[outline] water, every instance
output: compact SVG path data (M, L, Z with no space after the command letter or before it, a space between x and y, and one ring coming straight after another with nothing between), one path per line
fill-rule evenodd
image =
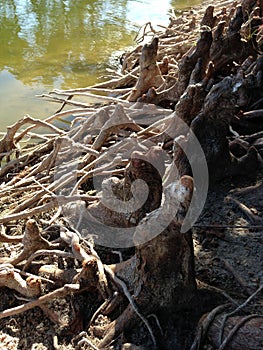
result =
M99 77L105 75L107 69L116 63L112 57L116 57L127 48L135 46L134 37L140 26L149 21L155 24L167 25L169 8L174 7L178 9L184 8L198 0L187 1L155 0L142 1L130 0L33 0L2 0L0 4L0 128L1 131L26 114L39 118L46 117L55 112L58 106L36 97L35 95L45 93L55 88L65 89L89 86L99 81Z

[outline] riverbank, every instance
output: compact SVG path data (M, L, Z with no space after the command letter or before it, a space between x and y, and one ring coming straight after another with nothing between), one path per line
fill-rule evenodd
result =
M256 8L256 2L242 2L241 6L229 1L221 2L172 17L167 27L156 30L147 23L138 36L138 47L123 55L122 68L108 81L85 89L55 90L42 97L58 104L58 112L42 121L28 116L10 127L0 143L1 165L0 176L1 210L0 321L1 329L0 344L7 349L154 349L262 349L262 236L263 232L262 173L262 113L263 107L262 8ZM189 181L189 175L193 178L195 189L193 193L179 178ZM167 268L158 274L159 264L151 271L152 264L159 259ZM177 203L176 214L163 223L168 211ZM166 237L170 237L174 251L171 257ZM179 271L169 272L173 259ZM170 295L171 288L166 288L166 283L174 287L174 295ZM88 102L91 97L98 99L96 104ZM65 126L58 127L57 120ZM157 232L160 225L164 231ZM177 240L174 245L173 234Z
M158 1L150 3L145 0L126 0L119 4L111 0L101 1L95 5L92 0L80 0L77 5L70 2L62 3L52 0L43 6L30 0L26 3L20 0L16 0L18 6L12 6L9 0L3 0L0 9L0 35L2 39L2 50L0 58L0 132L6 131L6 127L28 114L39 119L44 119L55 112L54 104L47 104L41 99L36 98L36 95L49 91L55 88L61 89L91 86L101 81L105 81L111 70L115 70L116 66L123 51L134 46L134 38L139 27L151 18L153 25L160 24L166 25L168 18L169 4L174 0L163 0L162 9L158 8ZM188 0L184 0L176 3L181 10L184 5L188 7Z

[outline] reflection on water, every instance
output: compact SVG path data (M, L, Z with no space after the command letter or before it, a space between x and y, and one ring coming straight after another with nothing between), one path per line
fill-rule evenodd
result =
M82 79L82 83L88 84L95 80L89 77L105 62L105 58L110 55L112 51L131 43L131 27L127 30L125 11L127 0L96 1L78 0L59 1L33 0L29 1L19 0L4 0L1 6L0 18L1 24L0 28L1 45L0 68L5 68L18 79L26 85L38 83L48 86L63 87L75 85Z
M27 113L36 117L43 117L55 111L56 106L39 100L33 96L57 88L66 88L83 87L94 84L100 76L104 74L109 64L109 59L112 53L133 45L133 38L138 26L150 21L157 23L167 24L168 20L167 14L170 4L180 8L187 4L187 0L172 1L166 0L138 1L132 0L2 0L0 5L0 118L2 131L8 125Z

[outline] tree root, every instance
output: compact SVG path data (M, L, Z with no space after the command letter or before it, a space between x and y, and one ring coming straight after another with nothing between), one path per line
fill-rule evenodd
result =
M47 307L47 302L73 294L95 293L101 306L89 316L87 332L91 329L100 338L98 347L84 334L78 345L87 344L95 349L103 349L121 334L139 323L143 323L147 328L152 346L158 346L159 340L147 317L166 308L171 309L176 305L180 311L190 304L196 292L193 245L191 231L181 232L196 184L192 178L192 169L200 160L194 150L187 159L186 154L195 134L206 156L211 186L223 179L243 176L250 182L249 175L256 175L262 171L262 74L263 70L262 49L262 2L242 1L241 6L228 2L208 7L204 15L199 12L177 16L172 14L169 25L158 32L149 24L142 29L138 40L151 36L151 43L139 46L123 57L122 71L109 81L82 89L56 90L43 97L61 104L57 113L42 121L27 116L10 127L0 142L1 241L3 245L0 261L9 263L1 265L0 287L7 287L32 300L26 304L0 312L0 319L18 314L37 306L55 323L60 318ZM219 306L201 320L192 350L200 348L207 339L219 349L240 349L243 340L248 348L259 349L258 344L262 344L262 317L249 308L250 316L243 317L231 313L218 317ZM231 200L250 222L246 227L262 228L260 216L236 199ZM63 132L51 123L56 119L74 115L74 120L69 130ZM38 127L49 128L55 135L39 135L37 144L28 145L26 141L37 136L30 131ZM10 259L7 244L22 243L22 251ZM90 107L88 100L96 95L108 105L97 108ZM108 314L109 324L100 328L95 324L99 314ZM261 185L237 191L236 195L246 191L257 199ZM107 236L108 228L121 228L120 240ZM234 228L243 225L226 219L225 225L213 223L214 227ZM7 226L13 226L17 232L26 227L23 235L13 236L5 232ZM75 312L76 332L85 326L79 312ZM112 249L128 260L117 263ZM240 284L248 290L241 276L234 274ZM127 236L123 233L128 228L132 233L127 246ZM234 304L237 303L223 290L223 295ZM56 224L56 231L49 230L51 221ZM64 106L72 106L69 110L63 111ZM248 301L243 304L247 312ZM15 269L18 264L24 271ZM84 102L76 100L79 95ZM224 336L218 340L219 332Z

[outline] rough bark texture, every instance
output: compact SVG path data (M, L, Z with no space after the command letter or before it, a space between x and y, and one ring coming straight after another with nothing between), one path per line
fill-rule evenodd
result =
M156 61L157 52L158 48L158 38L154 38L150 44L145 44L142 49L142 53L140 59L140 75L138 80L133 90L128 98L129 101L131 102L135 101L146 92L150 88L155 87L159 87L164 81L161 71Z
M161 148L157 146L153 146L147 152L137 151L132 152L129 163L124 174L124 178L120 179L116 177L107 179L102 183L102 197L99 203L89 206L88 211L90 214L105 224L127 227L127 226L135 226L146 214L159 207L161 203L162 193L162 177L164 173L164 165L163 152ZM132 187L136 180L144 181L144 187L138 185L137 189ZM124 204L127 204L127 211L122 214L121 210ZM119 205L120 210L117 209ZM135 193L131 192L135 190ZM133 208L139 208L136 210Z
M37 300L6 310L9 294L5 292L1 306L0 319L12 316L39 305L56 325L59 321L46 304L58 296L72 296L74 307L82 297L85 302L79 308L68 307L71 333L83 339L74 343L79 348L92 336L99 350L111 346L119 350L128 333L142 332L137 341L147 348L189 350L199 317L227 299L236 307L236 297L239 305L258 288L263 272L258 272L262 251L259 231L262 227L262 176L258 179L262 168L263 144L262 123L263 97L262 18L263 8L262 0L244 0L240 5L227 3L227 8L209 6L198 24L193 13L172 17L170 25L152 39L150 43L138 48L124 58L122 76L91 88L51 92L47 97L79 108L57 113L43 122L27 117L10 127L0 143L0 159L3 165L0 171L2 208L0 240L4 242L21 242L14 255L9 247L3 246L0 267L1 285ZM254 317L243 324L239 314L229 318L224 330L212 310L199 329L200 341L195 341L191 350L198 350L207 338L214 348L257 350L262 346L261 317ZM197 227L181 233L196 183L193 168L200 163L199 153L190 147L194 138L198 139L207 161L210 188L207 205L199 220L204 224L198 248L194 251L192 233L195 229L195 244L199 237L196 233ZM30 149L16 146L36 126L50 127L55 134L54 138L47 134L44 144ZM194 253L199 267L199 275L216 286L218 279L210 279L211 275L220 275L219 288L226 290L225 282L232 286L232 298L224 291L207 287L213 297L208 302L195 278L197 267L194 263ZM74 100L80 92L83 99L98 90L114 103L91 111L90 105ZM246 190L254 194L243 203L231 193L233 177L242 177L242 186L250 186ZM251 265L241 277L227 260L236 246L244 244L243 256L236 256L230 261L240 267L249 260ZM53 118L77 115L69 131L60 130L50 124ZM218 340L221 329L225 340L236 321L240 326L226 346ZM257 299L251 309L246 305L243 313L262 312L262 301ZM117 228L120 233L117 253L110 230ZM226 181L229 191L213 192L222 180ZM40 279L34 278L24 279L25 270L38 275ZM255 242L252 254L245 255L251 241ZM97 176L104 178L99 187L94 185ZM250 175L254 176L257 186L251 188ZM131 245L125 246L129 228ZM105 244L97 243L96 238L105 237ZM10 233L24 233L12 240ZM245 225L242 235L235 227ZM205 262L200 268L202 253L206 255ZM230 255L221 259L225 249ZM29 123L28 127L19 133L19 129ZM123 257L125 261L119 262L116 256ZM235 210L241 212L236 221ZM220 269L210 272L218 264ZM85 328L89 335L80 333ZM218 202L223 203L218 210Z
M160 312L164 308L181 308L188 304L195 295L196 287L194 267L194 262L193 245L191 232L181 233L181 226L190 204L193 190L193 183L192 178L188 176L183 176L178 183L167 186L164 202L161 207L153 211L141 220L135 231L134 238L134 243L136 244L135 255L135 266L133 260L130 262L133 272L129 274L127 282L133 292L135 304L137 305L140 313L146 317L152 313ZM130 304L121 315L107 327L104 331L105 336L100 344L100 350L107 346L122 330L133 326L141 319L137 313ZM123 278L127 277L127 273L123 272L122 269L115 266L115 271L118 270L117 274ZM123 269L127 269L126 263Z

